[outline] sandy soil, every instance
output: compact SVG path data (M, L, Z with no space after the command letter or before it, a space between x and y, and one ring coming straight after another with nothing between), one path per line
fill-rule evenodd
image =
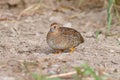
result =
M19 9L9 9L1 10L0 13L1 20L0 23L0 80L27 80L31 79L31 75L27 74L30 73L39 73L47 75L51 75L56 74L73 71L75 66L81 66L81 64L86 63L87 63L92 67L98 70L101 68L104 69L111 79L112 80L120 80L120 27L116 22L114 19L111 30L112 36L107 36L105 35L106 31L106 20L107 16L106 9L97 10L85 11L67 9L61 8L61 9L57 11L52 9L47 8L45 9L40 9L38 13L31 15L24 15L17 23L15 27L16 18L21 10ZM68 54L70 53L53 54L53 50L47 45L46 40L46 35L49 30L49 27L52 22L57 22L63 24L64 26L73 28L79 31L83 36L85 40L85 42L77 47L73 54ZM95 33L98 30L102 31L98 37L98 41L96 40ZM17 29L17 34L16 32L14 29Z

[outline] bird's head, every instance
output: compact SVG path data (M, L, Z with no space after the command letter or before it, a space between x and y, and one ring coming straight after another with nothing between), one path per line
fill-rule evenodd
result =
M50 32L57 32L59 30L60 26L58 23L52 23L50 26Z

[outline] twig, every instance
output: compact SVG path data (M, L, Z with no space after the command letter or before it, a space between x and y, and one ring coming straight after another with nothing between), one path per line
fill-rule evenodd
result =
M54 75L46 77L48 78L69 78L73 75L76 74L76 71L74 71L72 72L65 73Z
M33 12L38 9L40 8L40 3L36 3L38 4L35 4L23 10L17 17L17 19L14 25L11 29L13 33L18 34L19 34L19 33L17 29L18 22L20 19L22 15L31 10Z

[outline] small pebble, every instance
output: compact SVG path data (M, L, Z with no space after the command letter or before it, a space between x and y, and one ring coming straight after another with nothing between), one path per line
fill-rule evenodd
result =
M120 42L120 38L118 38L119 44Z
M84 35L89 38L92 37L93 37L94 33L95 32L88 32Z
M115 52L115 51L111 49L110 51L111 53Z

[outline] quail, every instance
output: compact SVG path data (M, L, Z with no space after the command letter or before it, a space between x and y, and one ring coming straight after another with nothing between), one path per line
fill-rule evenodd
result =
M69 48L71 54L75 49L75 46L76 48L79 44L84 42L84 40L82 36L77 30L70 28L66 27L62 27L62 25L58 23L53 23L50 25L50 29L48 33L47 34L47 38L46 39L48 44L52 49L56 50L57 53L60 53L64 51L64 50L68 50Z

